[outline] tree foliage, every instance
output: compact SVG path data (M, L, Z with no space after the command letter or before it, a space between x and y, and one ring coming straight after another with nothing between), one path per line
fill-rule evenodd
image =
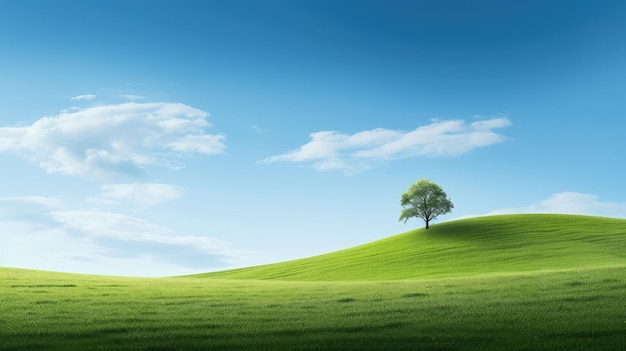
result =
M454 206L450 199L448 198L446 193L436 184L426 179L421 179L410 187L401 197L401 204L404 208L401 213L398 221L404 220L405 224L409 218L413 217L422 218L425 222L425 228L429 230L429 223L439 216L450 212Z

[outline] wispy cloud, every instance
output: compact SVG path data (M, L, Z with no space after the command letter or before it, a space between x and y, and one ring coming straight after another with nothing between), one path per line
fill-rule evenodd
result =
M265 129L261 128L258 124L253 124L252 126L251 124L251 129L252 129L254 133L258 134L262 134L266 132Z
M209 155L222 153L224 149L224 143L223 145L224 135L205 135L187 135L176 139L166 144L165 146L170 149L176 151L192 153L195 152Z
M515 208L498 209L487 213L487 215L508 214L535 213L551 213L574 214L600 216L622 218L626 218L626 203L614 202L600 201L596 195L573 192L561 192L552 195L548 198L527 206Z
M33 196L19 196L15 197L0 197L0 225L4 228L0 234L16 235L7 231L7 223L11 222L20 224L25 227L31 228L32 231L36 231L43 227L47 227L50 220L48 213L55 210L62 210L65 206L62 200L53 197Z
M119 96L119 97L125 99L125 100L134 101L141 100L145 99L145 97L140 95L128 94L124 94Z
M107 184L102 186L102 193L100 197L90 199L90 201L103 204L119 204L125 202L131 202L144 207L152 206L159 203L173 200L179 198L183 195L184 191L182 187L176 185L156 183L131 183L129 184Z
M227 246L227 243L209 237L189 236L173 236L173 231L167 228L152 224L144 220L122 214L116 213L97 211L55 211L50 213L55 221L62 224L67 228L73 230L78 230L82 234L92 237L113 237L121 240L130 241L148 241L184 245L192 245L204 250L211 251L223 249Z
M414 157L439 157L460 155L477 148L499 143L505 140L504 136L497 134L492 130L509 126L511 122L506 118L502 117L485 120L480 120L469 123L461 120L434 120L431 124L419 127L412 131L408 132L381 128L359 132L351 135L333 131L323 131L310 134L311 141L297 149L279 155L266 158L259 161L261 163L286 162L302 162L307 163L317 170L329 170L338 169L350 173L356 173L372 167L378 162L386 160Z
M116 105L109 105L93 107L82 110L62 113L56 116L42 118L29 126L0 128L0 152L13 152L37 163L49 173L57 172L69 175L88 176L139 172L146 165L168 165L167 156L194 153L210 155L222 153L225 148L223 135L205 134L210 125L206 120L208 113L180 103L127 103Z
M0 203L11 203L13 207L16 204L20 204L39 206L52 209L55 208L59 208L63 206L63 201L56 197L32 196L15 196L13 197L0 197Z
M117 213L94 211L54 211L50 213L55 222L61 225L61 229L70 235L88 241L105 250L101 254L114 257L136 258L141 257L167 261L178 265L190 267L208 267L223 264L222 260L227 259L229 244L220 240L204 236L176 236L171 229L159 226L137 218Z
M85 95L81 95L75 96L70 98L70 100L74 101L87 100L91 100L95 98L97 96L93 94L83 94Z
M0 247L12 248L10 253L7 249L3 258L3 264L50 269L64 261L64 268L76 272L77 261L96 261L106 265L119 265L130 260L138 260L146 265L150 264L165 267L184 269L204 269L229 266L233 260L237 260L237 254L228 243L211 237L199 235L181 235L173 230L136 217L113 212L66 209L67 205L61 199L38 196L25 196L23 197L0 197L0 225L3 229L0 233ZM120 270L120 274L130 274L142 271L129 268L126 273ZM28 252L36 256L25 260L23 252ZM46 257L49 261L41 260L36 257ZM32 267L37 260L42 262Z

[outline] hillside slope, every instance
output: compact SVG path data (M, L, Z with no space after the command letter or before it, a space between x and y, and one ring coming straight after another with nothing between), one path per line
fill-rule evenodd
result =
M430 230L419 229L356 247L326 254L292 261L253 267L194 275L199 278L330 281L347 280L388 280L470 276L485 274L614 266L626 266L626 219L568 215L535 214L531 215L507 215L472 218L442 223L432 226Z

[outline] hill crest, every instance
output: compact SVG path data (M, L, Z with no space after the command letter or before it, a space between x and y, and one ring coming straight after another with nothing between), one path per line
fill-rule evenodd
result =
M270 280L340 281L357 280L397 280L471 276L489 274L569 269L626 265L626 219L556 214L524 214L477 217L446 222L432 226L429 230L417 229L362 245L321 255L279 263L194 275L199 278Z

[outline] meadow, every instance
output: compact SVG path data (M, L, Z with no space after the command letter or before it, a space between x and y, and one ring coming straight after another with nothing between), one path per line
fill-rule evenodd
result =
M418 229L359 246L318 256L274 264L196 275L201 278L254 279L329 281L430 279L434 278L475 276L483 274L532 272L546 270L599 267L626 264L626 220L621 219L581 216L545 214L528 215L508 215L481 217L446 222L432 226L429 230Z
M443 223L428 231L418 230L340 252L292 262L186 277L154 278L130 278L82 275L7 268L0 268L0 350L396 350L620 350L626 345L626 263L623 252L626 242L626 220L570 216L527 217L503 216ZM424 279L410 273L401 273L396 263L388 264L389 279L376 267L378 260L352 273L366 278L351 278L346 272L361 259L359 254L378 252L398 240L427 240L431 235L445 236L438 245L412 248L418 262L404 269L410 271L424 262ZM481 260L456 258L472 242L481 239L479 233L472 238L456 233L461 227L485 234L511 220L544 222L546 228L556 221L558 230L525 229L530 239L521 239L507 232L484 240L494 246L493 251L485 251ZM463 275L444 273L419 252L437 249L442 265L452 270L466 265ZM311 263L333 259L339 279L327 280L324 266L316 276ZM548 233L556 243L541 254L536 252L535 242ZM553 270L535 260L559 263ZM241 278L258 269L259 279ZM507 261L502 250L518 254ZM298 277L289 273L288 265L297 270ZM492 262L501 262L501 270Z

